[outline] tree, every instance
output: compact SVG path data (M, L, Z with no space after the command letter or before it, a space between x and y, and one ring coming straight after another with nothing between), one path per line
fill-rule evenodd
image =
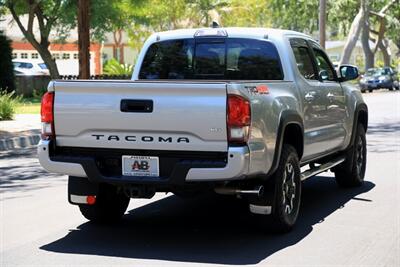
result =
M362 44L365 57L365 67L366 69L374 67L374 58L377 51L379 49L382 51L384 59L385 66L390 66L391 61L390 58L391 53L389 47L388 42L385 37L387 30L387 19L391 11L391 7L397 4L394 10L400 8L398 0L391 0L389 1L383 1L386 2L383 7L376 2L371 3L371 7L368 7L364 19L363 29L361 39ZM370 41L372 41L374 45L370 46ZM378 12L372 11L377 9L380 8ZM400 18L397 18L398 21Z
M187 18L191 18L189 9L186 0L173 0L169 1L157 0L149 0L141 2L130 0L130 4L124 8L126 17L128 18L129 24L123 28L128 33L129 39L129 45L136 50L140 50L145 40L154 32L170 30L182 28L191 27L192 19Z
M343 50L343 54L339 64L340 65L349 63L350 58L353 50L359 38L364 20L365 14L366 12L367 0L361 0L360 8L351 25L349 33Z
M365 57L365 68L367 69L374 66L374 58L378 48L382 51L385 63L385 65L390 65L390 49L388 43L387 37L392 38L394 41L398 35L398 28L400 24L400 10L399 0L385 0L377 1L361 0L357 14L352 22L345 46L340 64L348 63L353 49L358 39L360 38ZM340 10L352 10L349 8L359 1L353 0L349 1L343 0L338 0L336 6ZM335 17L343 22L341 25L350 21L342 16L343 12L338 12L338 16ZM374 42L372 46L370 46L370 41ZM373 10L380 10L377 12Z
M7 92L11 92L15 89L14 76L14 71L11 54L12 54L12 48L11 50L10 40L9 40L5 37L1 31L0 32L0 59L1 57L0 64L0 90L4 90Z
M90 7L90 0L78 0L78 32L79 59L79 79L90 79L90 38L89 27L90 15L89 11Z
M229 6L223 7L221 10L221 22L222 26L227 27L271 27L271 12L268 8L268 0L249 0L245 1L239 0L232 0L229 4Z
M49 69L52 78L58 78L59 74L55 61L52 57L48 48L50 44L49 39L50 32L60 15L61 7L61 0L50 1L50 0L37 1L31 0L3 0L2 4L8 8L14 19L24 36L38 52ZM28 14L28 20L27 25L23 25L20 16L24 14ZM39 28L40 36L35 36L34 27L35 20L36 18Z
M318 30L318 1L314 0L304 0L300 1L296 0L272 0L268 5L268 7L271 11L271 16L272 26L276 28L281 28L304 32L311 34Z
M12 15L14 20L17 24L24 36L38 52L49 69L52 78L58 78L59 74L55 60L53 59L49 50L50 40L50 36L53 32L61 42L68 36L69 32L77 26L77 0L0 0L0 7L6 7ZM146 0L121 0L117 1L101 0L91 1L90 12L90 26L92 39L100 40L104 39L104 33L109 32L117 28L123 28L131 21L124 14L128 14L127 7L131 8L132 1L141 5ZM21 18L24 14L28 17L28 21L26 25L23 24ZM39 31L39 35L35 34L34 29L34 24L38 25Z
M400 36L399 32L400 26L400 1L397 1L394 6L395 7L390 10L391 11L388 15L386 19L387 19L388 26L387 33L387 38L392 40L397 47L398 48L397 57L400 58Z
M327 5L326 0L320 0L319 3L320 3L319 6L319 41L322 47L325 48L326 36L326 14L327 16L326 9Z
M189 7L191 8L192 12L192 18L196 25L199 26L203 26L208 27L211 25L212 21L212 14L213 12L219 16L222 10L229 5L229 2L225 0L188 0Z

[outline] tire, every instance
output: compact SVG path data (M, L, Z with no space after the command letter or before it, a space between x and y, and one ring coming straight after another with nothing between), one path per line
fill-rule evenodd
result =
M363 185L365 173L367 158L367 149L366 144L365 129L360 123L357 127L356 135L354 143L350 149L346 153L346 160L334 169L337 184L341 187L355 187Z
M96 202L92 205L79 205L79 208L83 216L90 221L96 223L111 223L116 222L121 219L127 208L130 200L131 199L122 192L118 192L117 187L111 185L105 184L101 184L99 188L99 192L96 198Z
M369 89L369 93L372 93L373 91L373 89Z
M281 155L278 168L271 179L272 179L274 188L272 206L272 212L271 216L264 216L268 221L266 224L272 231L282 233L289 232L295 225L299 213L301 198L301 187L300 168L298 155L293 146L284 144Z

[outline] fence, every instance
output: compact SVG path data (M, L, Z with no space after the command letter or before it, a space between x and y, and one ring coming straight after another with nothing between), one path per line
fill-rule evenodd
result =
M25 96L29 97L33 96L35 90L39 94L45 91L51 79L50 76L37 76L15 75L16 85L16 94ZM89 79L96 80L107 80L105 79L114 80L127 80L132 77L125 75L92 75ZM59 78L65 80L77 80L79 76L75 75L64 75Z
M28 97L32 96L34 91L41 92L42 92L47 89L47 86L51 79L49 76L31 76L21 75L17 75L15 76L16 84L16 93L19 95L27 96Z

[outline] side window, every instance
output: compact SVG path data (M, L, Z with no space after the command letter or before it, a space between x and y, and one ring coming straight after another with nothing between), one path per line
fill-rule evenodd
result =
M290 41L295 58L297 66L299 71L303 77L310 80L314 80L318 79L314 70L312 59L310 52L305 41L301 39L293 39Z
M319 49L313 48L314 53L316 58L317 68L318 66L318 72L322 80L334 81L336 80L335 77L334 72L330 63L325 54Z

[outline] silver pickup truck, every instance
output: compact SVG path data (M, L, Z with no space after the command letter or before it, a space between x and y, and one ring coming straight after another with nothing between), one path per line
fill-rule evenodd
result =
M38 147L38 154L41 165L50 172L69 175L68 194L69 203L78 205L84 217L95 222L111 222L121 218L127 208L130 198L152 198L156 192L170 192L183 197L209 191L237 196L248 202L250 210L261 224L279 231L289 231L294 225L298 216L301 197L301 181L327 170L333 171L339 186L359 186L363 182L366 165L366 134L368 121L368 112L359 90L345 82L359 77L357 67L342 65L337 73L319 44L307 35L291 31L257 28L203 28L156 33L149 37L139 55L131 81L57 80L51 82L42 100L42 138Z

